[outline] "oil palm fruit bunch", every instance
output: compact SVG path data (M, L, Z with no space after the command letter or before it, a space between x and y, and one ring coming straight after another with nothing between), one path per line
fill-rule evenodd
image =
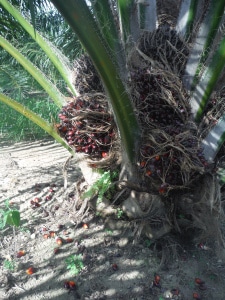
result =
M93 167L96 167L98 161L104 159L105 165L103 163L101 167L107 166L112 157L115 157L115 142L117 134L116 131L116 127L111 114L110 115L108 104L105 96L99 93L93 94L84 94L83 96L75 97L73 101L62 107L62 109L59 114L60 124L56 125L60 134L77 153L84 153L87 157L93 161Z

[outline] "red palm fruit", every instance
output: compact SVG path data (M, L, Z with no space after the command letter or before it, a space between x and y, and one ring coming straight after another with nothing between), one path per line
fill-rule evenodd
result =
M146 164L146 162L145 161L141 161L140 164L141 168L144 168Z
M118 269L118 265L114 263L113 265L112 263L112 267L113 271L117 271Z
M17 256L16 254L17 258L19 258L25 255L25 251L23 250L19 250L21 251L17 252Z
M89 227L87 223L83 223L82 228L84 229L88 229Z
M50 237L55 237L56 233L54 231L50 231L49 233Z
M195 278L195 283L200 285L206 283L203 281L199 278Z
M29 267L26 271L27 274L30 275L31 275L35 272L33 267Z
M68 284L69 282L69 287L71 290L75 290L76 288L76 283L73 281L69 281Z
M161 194L164 194L166 190L164 189L166 188L161 187L159 190L160 195Z
M74 131L72 130L68 131L67 134L68 136L72 136L74 133Z
M46 196L45 200L48 201L52 199L52 195L47 195L49 196Z
M155 155L155 160L158 160L156 161L160 160L160 156L158 154L156 157Z
M73 241L73 239L71 238L67 238L66 241L68 243L72 243Z
M153 173L149 170L146 170L146 174L147 176L151 176L152 174Z
M66 133L67 131L67 127L66 126L62 126L60 129L61 132Z
M64 282L64 286L66 289L70 289L70 286L69 281L65 281L67 282Z
M46 239L50 238L50 234L48 233L47 233L43 235L44 239Z
M109 144L111 140L112 139L108 136L105 136L104 140L104 144Z
M57 246L55 249L54 247L54 254L58 254L60 250L59 249Z
M92 168L96 168L96 164L90 164L89 166Z
M160 280L160 276L156 274L154 278L154 282L158 284L159 284Z
M201 300L201 297L198 293L194 292L193 294L193 298L197 300Z
M108 153L106 152L102 152L101 154L102 158L106 158L108 155Z
M61 238L59 237L56 238L56 242L60 247L62 244L63 243Z

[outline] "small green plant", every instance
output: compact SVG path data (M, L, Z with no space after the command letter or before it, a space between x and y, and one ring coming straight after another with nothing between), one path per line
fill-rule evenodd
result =
M65 262L67 266L67 269L69 269L71 273L71 274L76 275L81 271L84 267L82 256L81 254L77 255L71 255L67 258L66 258Z
M15 268L15 262L16 261L12 260L5 259L3 263L3 267L8 270L13 271Z
M82 196L83 200L85 198L91 198L95 195L98 194L97 204L101 202L103 199L104 193L105 195L107 191L107 198L109 198L109 194L113 193L112 192L112 184L113 180L118 177L118 171L112 171L114 172L107 171L102 174L102 176L83 194Z
M120 219L123 215L124 212L123 211L121 208L117 208L117 218Z
M146 247L148 248L152 245L152 241L148 239L146 239L145 242L144 242Z
M19 227L20 223L20 213L19 211L15 209L11 209L9 206L9 202L7 199L5 202L5 209L0 209L0 229L2 229L7 225L9 225Z
M105 232L110 235L114 234L112 233L114 232L110 229L105 229Z

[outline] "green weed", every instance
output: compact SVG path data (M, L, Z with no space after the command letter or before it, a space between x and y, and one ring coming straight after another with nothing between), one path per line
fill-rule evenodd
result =
M123 212L124 213L122 209L118 208L117 209L117 218L119 219L123 216Z
M5 202L5 209L0 209L0 229L2 229L7 225L9 225L19 227L20 223L20 213L19 211L15 209L11 209L9 206L9 202L7 199Z
M113 233L113 231L109 229L105 229L105 232L110 235L114 234Z
M148 248L152 245L152 241L148 239L147 238L144 242L145 246Z
M7 270L14 271L16 265L14 260L11 260L5 259L3 263L3 267Z
M112 184L114 179L115 180L118 176L118 171L112 171L114 172L107 171L103 173L102 172L102 176L82 195L83 200L85 198L92 198L93 196L98 194L97 204L101 202L103 199L103 197L105 194L108 199L111 197L114 188Z
M77 255L71 255L67 258L66 258L65 262L67 266L67 269L70 270L71 274L73 275L77 275L84 267L82 256L81 254Z

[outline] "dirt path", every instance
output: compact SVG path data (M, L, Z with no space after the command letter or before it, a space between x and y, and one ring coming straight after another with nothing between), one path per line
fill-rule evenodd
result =
M214 299L221 300L225 299L225 264L212 256L210 249L206 251L195 245L190 245L186 248L177 243L170 244L171 249L179 250L173 258L173 263L161 269L161 250L151 245L150 241L143 238L138 245L133 245L133 234L131 228L126 228L121 220L117 220L104 223L102 219L90 211L84 219L75 216L76 212L75 205L76 200L74 194L75 183L82 177L74 162L68 167L68 187L65 191L63 187L64 181L61 168L68 157L68 152L58 145L50 141L46 141L8 145L1 141L0 146L0 208L4 208L4 203L7 198L21 213L21 227L13 233L13 229L8 227L0 231L0 299L28 300L53 299L57 300L64 299L151 299L159 300L168 299L178 299L189 300L193 299L193 292L197 292L205 300ZM71 255L76 255L82 268L78 275L72 275L65 262ZM76 281L76 290L68 289L64 286L67 281ZM40 198L40 207L33 207L29 201ZM160 284L151 285L156 272L160 277ZM196 285L195 280L196 276L205 281L205 285ZM53 230L56 236L47 239L43 236ZM57 246L55 237L62 237L62 246ZM30 267L34 267L34 274L29 275L25 272ZM26 254L18 259L17 254L22 249ZM84 222L89 228L83 227ZM114 229L113 224L117 225Z

